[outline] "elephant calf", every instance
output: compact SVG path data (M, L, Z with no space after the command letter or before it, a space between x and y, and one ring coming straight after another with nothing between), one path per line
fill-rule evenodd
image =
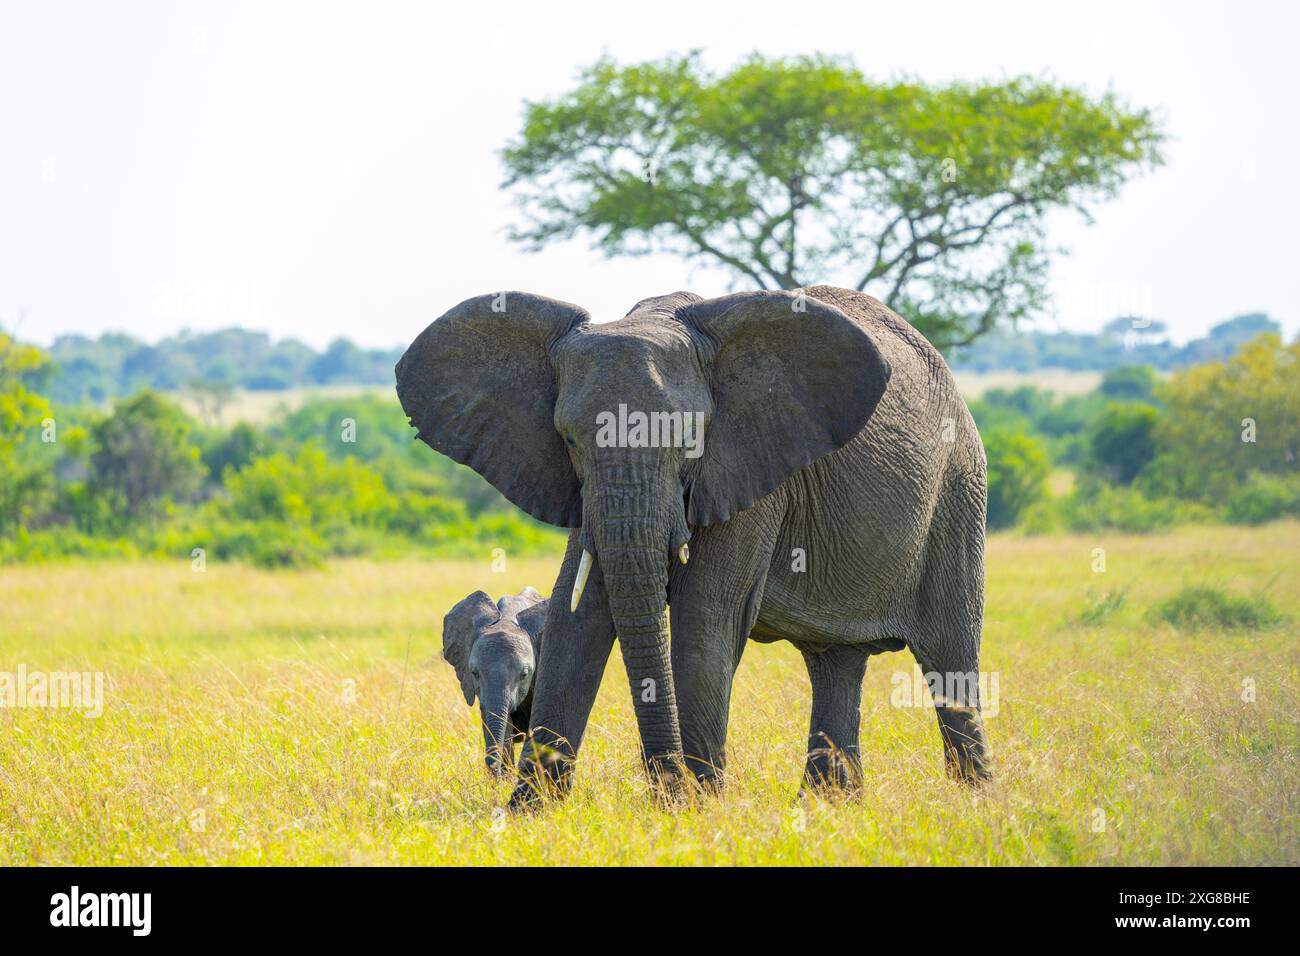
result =
M549 602L530 586L519 594L504 596L494 603L484 591L476 591L455 605L443 620L443 657L454 667L467 703L472 705L478 696L488 769L498 777L513 769L515 744L523 740L528 729L532 703L532 692L541 636Z

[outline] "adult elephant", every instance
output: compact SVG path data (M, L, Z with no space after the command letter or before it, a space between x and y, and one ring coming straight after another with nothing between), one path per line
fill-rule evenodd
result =
M852 787L858 778L859 701L867 656L907 646L927 674L962 675L935 701L949 774L970 782L988 775L976 682L982 618L986 466L980 438L942 357L913 327L870 296L829 286L799 291L742 293L706 300L685 292L641 301L620 321L596 325L575 305L523 293L499 293L466 300L434 322L415 340L396 367L398 395L422 441L479 472L515 504L544 522L574 528L548 611L530 730L512 806L529 803L545 782L565 788L616 632L630 682L644 760L654 782L675 787L684 763L702 783L716 782L723 768L731 684L746 640L791 640L806 657L813 697L806 779ZM663 615L670 605L672 652Z

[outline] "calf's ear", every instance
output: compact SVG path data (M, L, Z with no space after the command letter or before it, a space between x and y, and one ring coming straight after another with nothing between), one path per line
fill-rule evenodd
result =
M543 598L533 587L527 587L517 595L506 595L499 599L498 604L502 618L509 620L515 619L519 613L531 607Z
M550 602L549 599L542 599L518 613L517 620L521 627L529 636L532 642L535 656L540 652L540 645Z
M454 668L467 704L473 705L476 694L476 686L470 671L470 657L475 642L484 629L498 619L499 611L496 605L484 591L475 592L456 604L444 617L443 628L443 656Z

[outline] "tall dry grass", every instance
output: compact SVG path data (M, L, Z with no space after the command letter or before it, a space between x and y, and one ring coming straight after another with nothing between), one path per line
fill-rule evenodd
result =
M499 813L510 787L487 779L475 712L464 705L449 667L439 659L439 624L446 608L476 587L500 594L531 584L548 591L555 562L513 562L499 575L483 562L343 562L312 572L263 572L233 565L71 564L0 569L0 668L105 672L105 713L96 720L67 709L0 709L0 864L346 864L350 863L597 864L1295 864L1300 861L1300 740L1296 624L1300 617L1300 523L1253 528L1186 529L1163 537L994 538L989 548L989 590L983 668L999 674L999 713L987 723L997 771L996 782L976 793L945 780L932 710L891 705L894 675L913 668L906 652L872 658L863 694L864 795L854 801L797 800L810 693L799 655L788 644L749 646L733 693L728 789L687 809L665 813L650 802L636 757L635 726L617 653L597 701L571 799L535 817L509 818ZM1180 633L1148 615L1154 603L1191 584L1266 596L1291 622L1264 630ZM1106 572L1093 573L1093 548L1105 548ZM1081 613L1100 602L1109 605L1080 624Z

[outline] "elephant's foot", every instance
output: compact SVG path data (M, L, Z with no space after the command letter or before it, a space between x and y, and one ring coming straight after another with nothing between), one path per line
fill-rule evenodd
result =
M686 768L689 772L695 784L695 789L698 794L713 796L720 794L724 786L724 768L718 763L702 758L686 756L684 760Z
M825 736L820 735L820 745L809 750L804 773L802 792L810 792L829 797L850 797L858 795L862 789L862 774L861 765L856 753L840 748Z
M672 810L679 808L690 802L692 788L688 782L691 778L680 754L666 754L649 757L643 755L643 761L650 787L652 798L661 809Z
M533 786L531 782L520 780L516 785L507 804L507 812L519 814L539 811L542 807L544 799L538 789Z
M554 747L547 747L534 740L529 744L519 762L517 782L507 808L512 812L525 812L540 809L546 802L562 799L570 790L572 783L574 756Z
M992 772L989 762L987 745L979 713L976 709L968 707L941 707L937 709L944 749L946 772L949 778L970 786L977 787L992 779Z
M544 773L524 773L522 770L508 803L508 811L517 813L538 811L546 805L563 799L570 789L570 775L566 774L554 778Z

